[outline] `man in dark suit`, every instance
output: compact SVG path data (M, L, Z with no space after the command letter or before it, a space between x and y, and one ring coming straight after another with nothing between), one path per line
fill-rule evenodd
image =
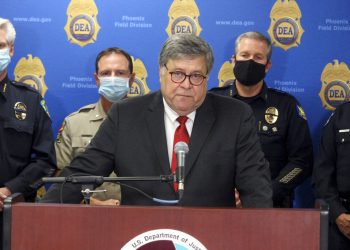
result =
M113 105L106 119L84 153L79 156L62 172L63 176L83 174L107 176L114 170L118 176L149 176L170 175L173 152L174 134L179 125L178 116L186 116L186 128L189 138L189 150L185 164L185 189L179 204L185 206L210 206L235 207L234 188L239 190L243 207L272 207L272 193L269 168L260 147L253 114L248 105L236 100L207 93L208 76L212 68L214 59L210 46L202 38L189 34L178 34L170 37L164 44L159 57L159 70L161 90L145 96L127 99ZM152 196L165 200L177 200L178 194L172 183L146 182L124 182ZM156 205L158 204L134 189L122 186L122 205ZM82 198L79 185L65 184L62 190L63 202L68 203L80 202ZM42 202L60 202L60 185L54 185L44 198Z

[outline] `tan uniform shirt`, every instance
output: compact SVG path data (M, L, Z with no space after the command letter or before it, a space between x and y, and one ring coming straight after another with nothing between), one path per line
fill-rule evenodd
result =
M57 160L57 166L60 170L67 166L69 166L74 157L83 152L84 152L86 147L94 136L102 122L106 118L106 114L103 109L100 101L96 103L87 105L74 112L66 117L60 129L55 143L55 147ZM114 199L121 200L120 186L112 183L105 183L98 188L99 190L104 189L108 191L100 193L96 193L92 196L100 200ZM116 176L113 172L110 176Z

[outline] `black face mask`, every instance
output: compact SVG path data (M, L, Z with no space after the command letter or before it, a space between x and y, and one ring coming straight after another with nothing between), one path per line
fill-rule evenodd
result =
M235 76L239 83L240 83L247 86L252 86L263 80L266 74L265 71L266 65L258 63L251 59L250 60L238 61L236 59L235 65L233 69L233 72Z

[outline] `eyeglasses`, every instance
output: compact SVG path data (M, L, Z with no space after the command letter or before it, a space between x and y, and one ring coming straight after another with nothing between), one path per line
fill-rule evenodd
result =
M179 71L175 71L171 72L168 72L171 76L171 80L176 83L183 83L188 76L189 80L189 81L192 85L197 86L202 84L203 82L207 77L202 75L203 74L196 73L188 75L183 72ZM167 70L168 71L166 64L164 64L164 65Z

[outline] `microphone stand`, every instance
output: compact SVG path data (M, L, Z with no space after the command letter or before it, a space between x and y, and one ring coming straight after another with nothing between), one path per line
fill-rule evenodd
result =
M91 196L95 191L93 189L93 185L95 184L99 186L105 182L110 182L114 183L126 181L151 181L170 182L174 182L178 179L173 175L148 176L123 177L111 177L95 176L91 176L85 175L87 176L78 176L56 177L43 177L42 180L43 183L65 183L82 184L82 189L81 191L83 195L86 204L90 204L90 200Z

